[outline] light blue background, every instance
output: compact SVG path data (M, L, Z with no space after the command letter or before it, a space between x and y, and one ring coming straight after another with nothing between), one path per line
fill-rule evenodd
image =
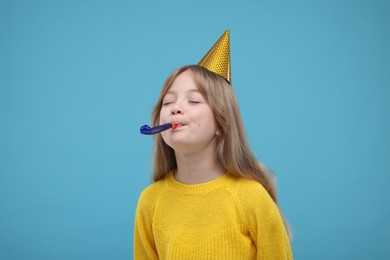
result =
M239 100L251 145L256 155L277 174L280 204L291 225L294 236L292 247L296 259L388 259L390 176L390 5L388 1L189 1L2 1L0 8L0 259L132 259L134 213L139 194L149 183L151 171L152 138L139 135L139 126L149 122L150 114L163 82L170 72L181 65L197 63L226 28L230 28L233 85Z

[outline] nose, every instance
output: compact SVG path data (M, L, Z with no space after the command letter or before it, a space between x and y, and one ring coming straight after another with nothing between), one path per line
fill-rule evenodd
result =
M171 113L173 114L171 115L181 115L182 113L181 109L175 108L173 108Z
M179 115L183 114L182 108L181 108L176 102L172 108L172 112L171 110L172 115Z

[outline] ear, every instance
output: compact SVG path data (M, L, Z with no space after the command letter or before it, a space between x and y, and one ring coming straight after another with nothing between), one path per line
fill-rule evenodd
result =
M215 134L218 136L219 135L220 135L219 129L217 129Z

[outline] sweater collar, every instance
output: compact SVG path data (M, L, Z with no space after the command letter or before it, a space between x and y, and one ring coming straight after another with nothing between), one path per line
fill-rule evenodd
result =
M208 182L197 184L185 184L180 182L175 179L173 172L170 172L166 177L165 179L169 187L174 190L178 192L185 193L197 194L198 193L206 193L228 185L230 181L230 175L227 173L218 178Z

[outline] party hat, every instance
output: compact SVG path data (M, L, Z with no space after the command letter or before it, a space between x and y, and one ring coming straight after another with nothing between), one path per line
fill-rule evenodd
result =
M231 75L230 52L230 31L226 30L222 36L218 40L198 64L198 65L203 67L221 76L227 80L231 85Z

